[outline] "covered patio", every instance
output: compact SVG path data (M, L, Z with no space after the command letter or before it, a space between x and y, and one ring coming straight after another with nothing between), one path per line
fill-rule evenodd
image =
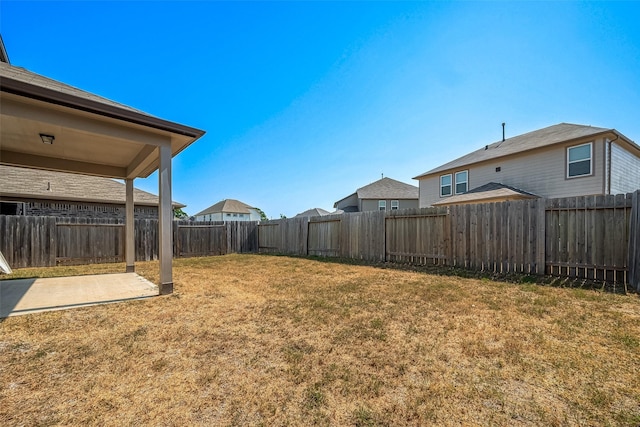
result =
M159 294L173 293L172 262L172 158L206 133L201 130L155 117L140 111L12 65L8 61L6 55L0 55L0 164L122 179L126 185L126 239L125 256L127 273L135 272L133 183L135 178L145 178L158 170L159 259L160 263Z

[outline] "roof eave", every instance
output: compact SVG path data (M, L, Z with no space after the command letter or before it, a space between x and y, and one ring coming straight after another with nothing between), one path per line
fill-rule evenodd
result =
M109 105L93 100L79 97L69 94L60 92L7 77L2 77L0 80L0 91L79 110L95 114L157 129L192 138L195 140L203 136L205 131L130 110L124 109L113 105Z
M608 129L588 135L565 140L545 146L527 149L513 153L504 154L474 162L467 163L444 169L438 167L413 178L413 179L420 180L435 175L449 172L450 171L455 170L490 161L529 152L543 149L561 144L570 143L584 139L588 139L603 135L610 133L623 137L628 142L640 149L636 144L614 129ZM453 159L450 163L455 161L458 159ZM464 156L471 154L470 152Z

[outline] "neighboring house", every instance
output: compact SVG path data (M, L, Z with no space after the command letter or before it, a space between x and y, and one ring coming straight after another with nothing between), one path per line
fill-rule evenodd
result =
M125 184L109 178L100 177L53 171L30 169L5 165L0 165L0 214L11 215L100 218L125 218L125 205L126 189ZM140 219L158 218L158 196L134 188L134 217ZM185 208L183 204L173 202L173 208Z
M548 198L553 198L592 195L605 195L632 192L640 188L640 146L614 129L603 128L581 125L562 123L491 144L457 159L415 177L419 181L420 197L420 208L436 205L508 200L538 196Z
M296 215L295 217L311 217L322 216L331 215L332 213L325 210L321 208L312 208Z
M231 199L225 199L194 215L196 221L260 221L261 215L257 209L237 200Z
M352 212L358 212L382 210L392 210L414 208L418 208L418 201L419 191L418 187L385 177L370 184L356 190L356 192L338 201L334 204L334 208L341 210L347 213Z

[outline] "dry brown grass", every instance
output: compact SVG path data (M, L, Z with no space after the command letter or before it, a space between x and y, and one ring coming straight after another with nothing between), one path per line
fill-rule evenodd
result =
M230 254L230 256L175 260L175 294L154 299L9 318L0 322L0 425L344 425L367 426L402 425L639 425L640 421L640 299L637 295L623 296L587 290L511 284L281 257ZM44 269L35 274L46 275L122 270L122 265ZM138 271L151 280L157 280L157 263L139 263ZM18 275L34 275L33 270L18 270Z

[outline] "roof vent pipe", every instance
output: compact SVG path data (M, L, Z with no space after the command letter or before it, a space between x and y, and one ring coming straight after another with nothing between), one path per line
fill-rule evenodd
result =
M505 139L505 124L503 121L502 126L502 140L504 143Z

